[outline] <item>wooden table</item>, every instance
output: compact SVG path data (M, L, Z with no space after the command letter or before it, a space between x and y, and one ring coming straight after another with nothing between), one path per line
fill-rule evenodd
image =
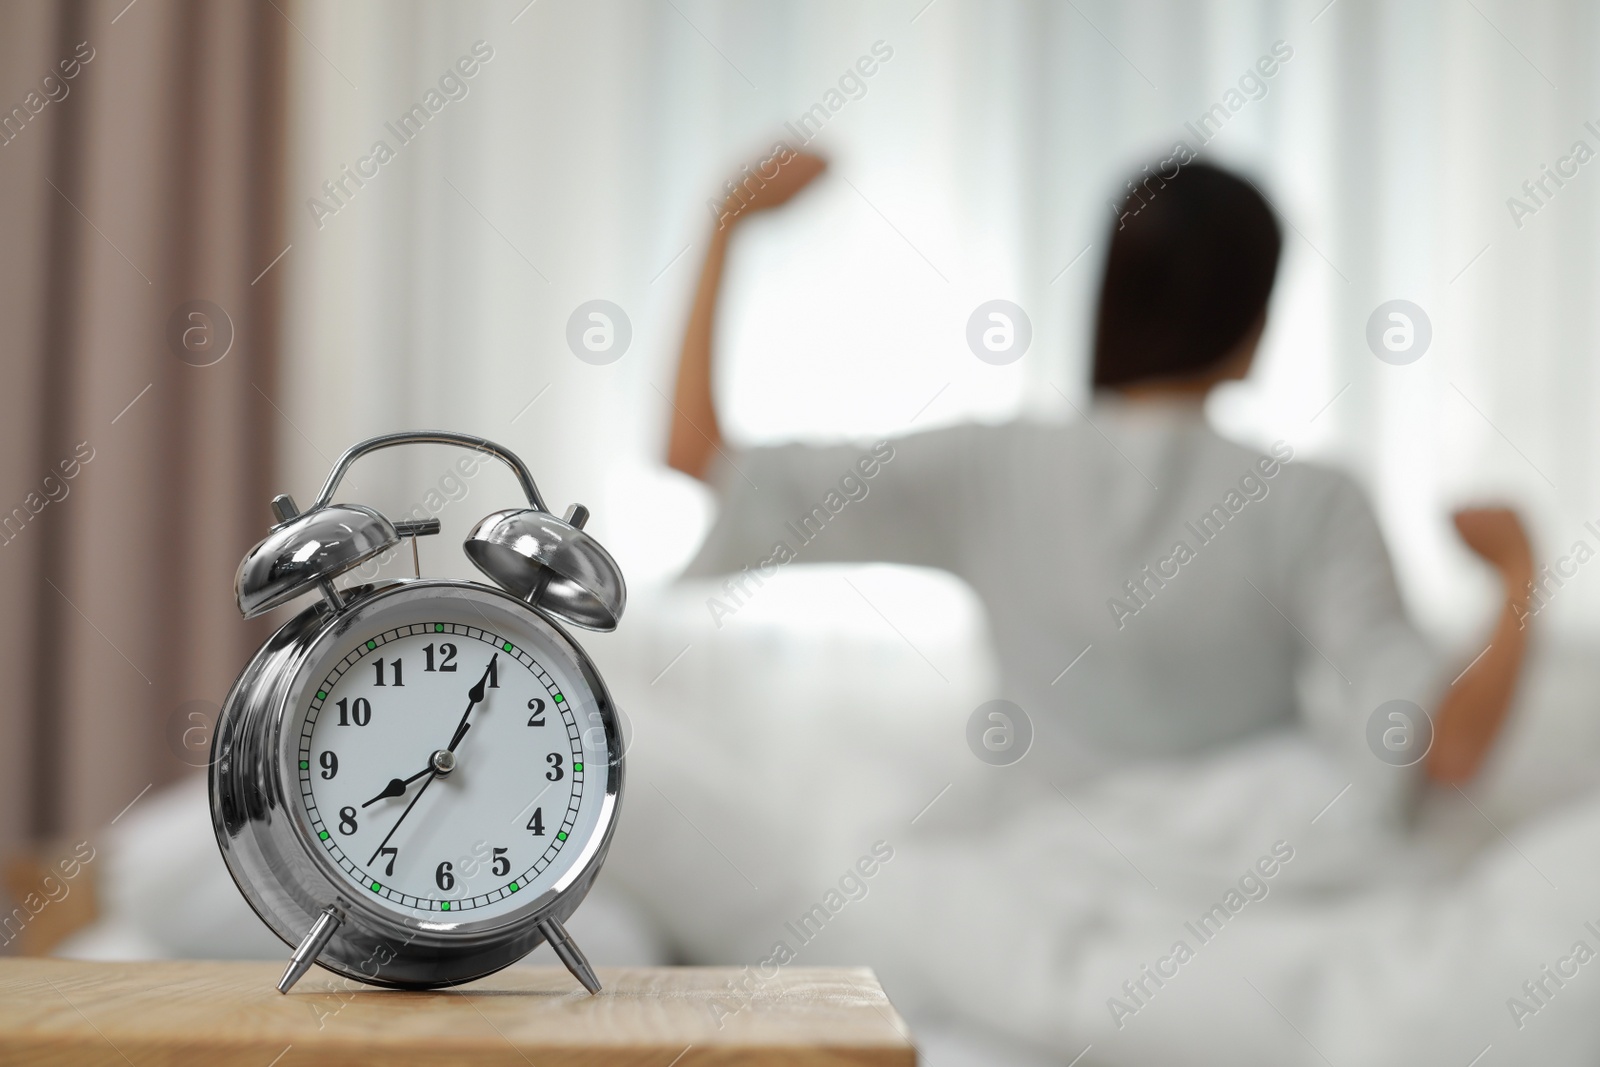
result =
M728 987L747 972L730 968L597 969L605 991L591 998L560 968L516 967L454 991L406 992L366 988L314 969L287 997L274 991L283 963L197 962L89 963L47 959L0 959L0 1063L55 1065L305 1067L309 1065L505 1065L509 1067L699 1067L729 1065L912 1067L917 1060L905 1026L869 969L783 968L774 979L743 994Z

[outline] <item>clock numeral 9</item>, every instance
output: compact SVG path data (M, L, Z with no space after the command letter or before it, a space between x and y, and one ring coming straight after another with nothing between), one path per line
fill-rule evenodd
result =
M492 848L493 857L492 872L499 877L503 877L510 873L510 863L505 854L508 850L507 848Z
M366 698L358 698L354 701L353 706L347 707L348 701L341 698L336 704L339 714L339 726L349 726L353 719L355 726L365 726L370 722L372 711L370 703Z
M444 861L438 865L435 876L436 884L441 891L449 891L455 886L455 880L452 865L449 861Z
M542 814L542 807L537 807L534 811L532 816L527 824L527 829L531 831L534 836L544 836L545 832Z
M325 779L332 779L337 775L339 763L338 757L332 750L322 752L318 762L322 768L321 777Z
M402 672L402 661L397 657L391 663L393 670L393 687L403 687ZM375 685L379 687L385 686L385 661L381 658L374 663L376 674Z
M548 780L553 782L561 780L564 776L563 763L563 756L559 753L550 753L547 757L547 762L551 764L551 770L547 772L546 776Z
M457 652L456 645L449 643L444 643L439 646L440 660L438 666L435 665L435 646L431 643L423 647L426 660L425 672L456 672L458 668L454 662Z
M356 809L350 805L340 809L339 831L343 834L349 836L358 830Z
M529 718L527 725L531 727L541 727L546 724L543 716L546 704L542 699L534 698L529 701L527 706L532 713Z

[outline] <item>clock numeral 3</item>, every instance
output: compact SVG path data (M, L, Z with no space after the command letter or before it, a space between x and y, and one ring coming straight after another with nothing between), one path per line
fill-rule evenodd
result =
M350 835L356 832L358 828L356 808L347 806L340 809L339 831L345 835Z
M547 762L551 764L551 770L547 772L546 776L548 780L553 782L561 780L564 776L563 759L561 753L550 753L547 757Z
M441 891L448 891L454 887L455 883L452 866L449 861L444 861L438 865L435 876L436 884Z

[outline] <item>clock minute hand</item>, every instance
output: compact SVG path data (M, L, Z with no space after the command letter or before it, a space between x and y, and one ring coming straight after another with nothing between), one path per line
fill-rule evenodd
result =
M468 693L469 701L452 739L446 750L453 753L465 735L469 726L468 719L473 708L484 699L488 679L495 668L498 656L497 651L493 656L483 675Z
M499 652L493 655L483 675L468 693L469 701L451 743L447 749L435 753L427 770L407 781L414 780L426 773L426 780L368 861L368 866L375 863L384 848L425 792L428 786L443 773L448 773L454 766L454 750L466 733L469 726L468 719L473 708L484 699L488 679L495 668ZM390 784L377 799L382 799L384 795L400 795L389 791L397 784L392 780ZM406 783L402 782L400 787L403 793Z

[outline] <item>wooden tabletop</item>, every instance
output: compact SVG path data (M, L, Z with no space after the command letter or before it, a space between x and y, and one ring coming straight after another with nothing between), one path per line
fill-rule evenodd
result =
M597 969L605 990L590 998L563 968L516 967L455 990L423 993L372 989L315 969L286 996L275 991L282 963L186 961L97 963L44 959L0 959L0 1062L54 1065L307 1067L311 1065L505 1065L509 1067L699 1067L733 1065L914 1067L916 1059L906 1028L869 969L785 967L763 985L752 971L729 968ZM743 980L748 993L729 986Z

